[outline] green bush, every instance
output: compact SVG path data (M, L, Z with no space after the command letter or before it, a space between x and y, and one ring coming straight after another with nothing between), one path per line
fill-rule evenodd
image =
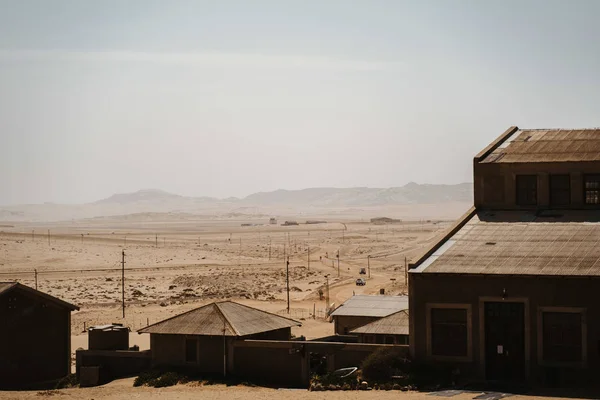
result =
M391 381L392 377L399 375L405 376L409 374L411 361L406 357L406 353L405 349L399 348L379 348L367 357L362 364L362 378L369 382L380 382L385 383Z
M154 382L154 383L153 387L157 388L164 387L173 386L179 383L182 378L180 375L175 372L167 372L163 374Z

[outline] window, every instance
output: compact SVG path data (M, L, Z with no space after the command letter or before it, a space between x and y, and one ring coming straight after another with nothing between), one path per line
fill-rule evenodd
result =
M432 308L431 311L431 355L436 356L466 357L468 354L468 338L467 315L467 309L461 308Z
M536 205L537 203L537 175L516 175L516 203L521 206Z
M583 316L581 312L568 312L546 311L542 313L542 360L547 363L581 363L583 359Z
M505 201L505 189L504 176L485 176L483 180L483 197L484 203L489 204L503 204Z
M198 349L198 343L196 339L186 339L185 342L185 361L188 362L197 362L198 358L197 347Z
M570 175L550 175L549 179L550 193L550 204L554 206L564 206L570 204Z
M584 175L584 188L585 192L584 194L585 200L585 204L600 204L600 175Z

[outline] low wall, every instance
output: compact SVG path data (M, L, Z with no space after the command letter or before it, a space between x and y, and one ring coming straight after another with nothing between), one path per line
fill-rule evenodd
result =
M407 356L409 352L409 345L394 345L308 341L304 342L290 341L272 341L241 340L233 342L234 360L234 367L232 373L240 378L258 379L273 384L294 387L308 387L311 372L309 367L310 353L316 353L327 357L327 366L329 371L347 367L359 367L364 359L373 352L381 348L401 348Z
M118 378L136 375L145 370L150 368L151 364L151 350L141 351L121 351L99 350L76 350L76 373L79 378L81 367L100 367L100 381L103 382Z

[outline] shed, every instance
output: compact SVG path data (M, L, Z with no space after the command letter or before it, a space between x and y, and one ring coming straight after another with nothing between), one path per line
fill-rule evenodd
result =
M356 295L351 297L333 311L331 315L333 319L335 333L339 335L347 335L354 329L395 313L404 310L408 310L408 296L365 295Z
M152 353L153 364L189 367L201 372L214 373L221 373L233 368L233 342L238 339L271 340L289 340L291 336L291 328L302 324L294 320L237 303L229 301L222 301L209 304L154 324L139 330L138 333L149 333L151 337L150 342Z
M121 324L109 324L107 325L102 325L90 327L88 330L88 350L129 350L129 328L125 327Z
M0 332L0 388L25 388L36 383L57 380L69 374L71 370L71 336L70 315L71 311L78 310L76 306L37 290L16 282L0 282L0 319L3 323Z
M359 343L386 344L401 344L405 345L409 344L409 317L408 310L402 310L350 331L350 334L358 336Z

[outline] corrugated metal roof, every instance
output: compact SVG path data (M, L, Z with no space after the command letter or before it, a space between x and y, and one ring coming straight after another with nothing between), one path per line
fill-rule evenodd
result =
M140 333L173 334L224 336L243 336L296 326L302 326L299 322L283 317L237 303L229 301L212 303L176 316L149 326L138 331Z
M399 311L408 309L408 296L396 296L374 295L355 295L338 307L331 315L334 316L360 316L383 317Z
M372 334L401 335L409 335L409 317L408 310L403 310L383 318L379 319L361 327L354 329L349 333Z
M567 210L538 213L513 211L478 212L457 232L440 247L436 253L421 262L411 273L507 274L516 275L591 276L600 276L600 211L588 211Z
M589 161L600 161L600 129L567 130L556 129L552 130L519 130L507 141L493 151L480 162L484 163L509 163L542 162Z
M13 290L21 290L29 294L34 296L38 296L50 302L73 311L75 310L79 310L79 307L69 303L50 295L45 293L16 282L0 282L0 296L8 293Z

